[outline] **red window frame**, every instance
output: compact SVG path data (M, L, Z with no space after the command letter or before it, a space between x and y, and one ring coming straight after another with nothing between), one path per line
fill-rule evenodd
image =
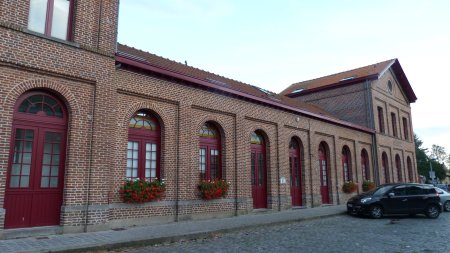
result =
M391 119L392 125L393 135L394 137L398 137L397 126L396 114L395 113L391 113Z
M222 160L221 155L222 152L221 147L221 140L220 133L218 128L215 124L210 122L206 122L202 127L201 131L205 131L209 133L205 135L200 134L199 139L199 160L200 178L203 180L209 180L222 179L222 168L221 164Z
M386 183L390 183L390 178L389 167L387 154L384 151L382 154L382 164L384 172L385 177L385 181Z
M403 128L404 136L405 140L409 140L409 132L408 128L409 130L408 122L406 118L407 117L403 117L402 119L403 123Z
M380 131L381 133L385 133L384 120L383 108L381 107L377 107L378 115L378 120Z
M128 134L127 157L126 178L132 180L139 178L148 181L152 181L156 179L161 179L160 166L160 159L161 147L160 142L161 136L160 125L156 116L149 112L145 111L139 111L132 117L134 118L140 115L145 118L150 120L155 123L155 129L153 130L146 129L145 127L137 128L129 126ZM136 176L134 176L132 170L137 167L137 171ZM152 167L156 169L153 177L151 171ZM131 176L127 175L127 174L131 167ZM149 169L149 175L146 175L146 169ZM133 147L129 147L131 143ZM146 148L150 145L150 149ZM132 164L130 168L130 160ZM155 166L153 166L153 162L155 162ZM156 148L156 151L153 149Z
M368 158L368 154L366 150L364 148L361 152L361 167L363 180L370 180L370 171Z
M352 177L351 160L351 154L349 148L346 146L344 146L342 150L342 159L343 177L344 181L352 181Z
M45 29L44 33L46 36L53 37L51 33L52 29L53 18L54 2L56 0L47 0L47 5L45 19ZM72 40L73 24L73 18L74 0L67 0L71 3L69 3L68 23L66 40L70 41ZM29 11L31 11L31 2L30 4ZM30 22L30 20L27 21Z

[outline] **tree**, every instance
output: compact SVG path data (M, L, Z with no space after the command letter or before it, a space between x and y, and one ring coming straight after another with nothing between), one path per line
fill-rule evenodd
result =
M417 166L419 174L428 178L429 178L429 165L428 158L426 153L427 149L422 147L423 141L419 139L419 138L415 133L414 135L415 149Z
M436 160L440 163L445 163L445 162L447 155L445 151L445 148L441 146L433 144L432 146L431 153L431 158L437 159Z
M430 169L430 165L431 165L436 177L443 181L446 178L447 170L444 164L446 155L444 148L440 146L436 145L432 145L432 150L430 156L427 155L428 149L422 147L423 141L419 139L419 138L415 133L414 137L417 165L419 174L426 177L428 179L430 179L429 174ZM431 159L433 158L439 158L437 159Z

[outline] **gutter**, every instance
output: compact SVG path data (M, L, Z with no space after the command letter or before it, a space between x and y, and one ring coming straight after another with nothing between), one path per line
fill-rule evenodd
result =
M297 113L303 114L312 118L327 122L333 124L346 127L363 132L371 134L374 134L374 130L364 127L363 127L344 121L325 116L287 105L249 94L239 91L228 88L215 85L203 80L167 69L152 65L149 63L119 55L116 55L116 61L123 64L135 67L141 69L157 73L175 78L197 84L204 87L213 89L217 90L256 102Z

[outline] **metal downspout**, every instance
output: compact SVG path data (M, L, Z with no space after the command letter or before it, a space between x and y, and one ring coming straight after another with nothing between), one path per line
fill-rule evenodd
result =
M91 127L90 132L91 136L89 146L89 156L87 182L86 203L85 207L84 228L84 232L87 232L88 223L89 219L88 215L90 202L91 186L92 162L93 164L93 154L94 132L95 119L96 101L96 95L98 82L94 85L93 104L92 112Z
M313 156L311 152L311 119L308 119L309 128L308 135L308 143L309 161L309 166L310 168L309 173L310 179L309 177L310 185L311 205L311 207L314 207L313 187L312 170L313 168L312 163L313 165L312 158Z

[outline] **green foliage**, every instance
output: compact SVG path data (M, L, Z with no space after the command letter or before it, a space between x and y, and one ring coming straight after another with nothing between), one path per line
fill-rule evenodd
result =
M432 155L437 155L440 160L436 160L432 159L427 154L427 149L422 147L423 141L419 139L419 137L414 133L414 137L417 165L419 174L424 176L429 180L430 162L437 178L443 181L446 177L447 170L444 164L442 157L446 157L445 151L443 148L437 145L433 145ZM441 153L444 152L444 154Z

